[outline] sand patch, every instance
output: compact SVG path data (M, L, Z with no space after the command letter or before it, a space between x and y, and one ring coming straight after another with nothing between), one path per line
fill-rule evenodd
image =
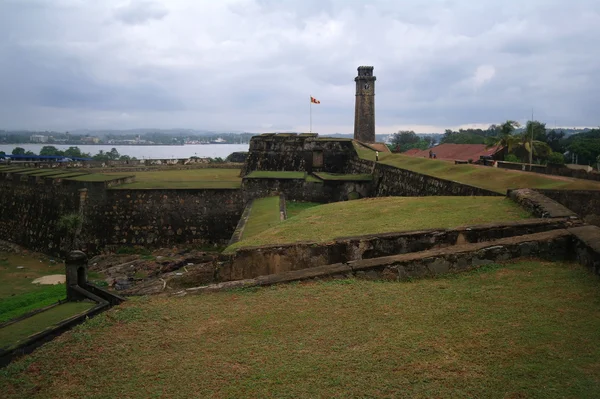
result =
M47 285L64 284L66 281L66 275L57 274L55 275L50 275L44 276L36 279L31 283L38 284Z

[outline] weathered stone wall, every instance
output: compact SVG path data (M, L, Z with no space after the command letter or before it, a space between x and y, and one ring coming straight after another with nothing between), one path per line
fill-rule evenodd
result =
M80 214L83 222L78 239L82 249L94 253L107 246L134 245L154 246L158 247L185 244L226 244L233 232L244 207L242 191L238 189L182 190L132 190L110 189L112 182L83 182L0 173L0 239L7 240L37 251L57 255L62 252L61 241L64 237L56 227L61 216L74 213Z
M62 215L78 212L80 195L77 186L64 186L60 184L56 184L51 180L42 180L37 184L30 184L28 180L22 181L18 179L0 179L0 239L13 242L33 250L48 253L56 253L60 247L61 238L57 228L57 222Z
M244 202L241 189L189 189L167 190L134 190L112 189L101 192L89 193L84 213L86 223L82 234L90 252L106 246L135 245L162 247L180 244L226 244L234 231L244 208Z
M370 182L331 181L315 182L306 181L303 179L270 179L244 178L242 184L242 188L246 200L260 198L275 195L282 192L288 200L325 203L349 200L351 193L357 198L369 197L372 193L372 186Z
M369 173L373 172L373 196L377 197L392 196L501 196L502 194L477 187L426 175L384 164L355 158L348 163L347 173Z
M536 189L537 192L563 205L567 208L579 215L582 219L588 223L600 226L600 190L550 190Z
M346 238L324 243L312 242L303 242L281 245L269 245L252 248L242 248L229 255L222 255L219 273L221 281L251 278L262 275L273 274L330 264L343 263L364 259L369 259L447 247L459 244L484 242L509 237L536 233L578 225L578 221L574 221L568 218L558 219L534 219L498 224L483 225L450 229L439 229L423 231L401 232Z
M333 173L343 173L348 161L356 154L351 139L335 139L319 138L315 135L277 134L264 134L252 138L247 159L242 172L245 175L255 170L282 171L306 171L321 170Z

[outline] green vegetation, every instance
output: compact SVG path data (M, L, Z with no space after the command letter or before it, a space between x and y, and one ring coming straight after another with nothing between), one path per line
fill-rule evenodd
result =
M246 239L254 236L280 223L281 221L279 196L274 196L272 197L262 198L254 200L252 206L249 217L244 228L242 235L242 239Z
M113 187L113 189L235 189L241 187L240 169L203 168L201 169L171 170L166 170L143 172L135 172L135 178L136 182ZM118 176L123 176L123 173L108 173L105 175Z
M20 255L12 253L0 253L0 323L37 309L44 307L65 298L66 292L64 284L58 285L47 285L33 284L32 281L42 276L56 274L64 274L64 265L56 263L50 263L47 259L28 255Z
M331 181L372 181L372 174L336 174L323 172L319 172L314 174L322 180Z
M456 165L448 161L411 157L398 154L387 153L380 156L380 162L390 165L428 175L479 187L505 194L507 189L514 188L566 189L600 189L600 183L594 181L566 178L558 176L543 175L536 173L529 173L468 164Z
M288 218L294 217L303 211L310 208L321 205L320 203L308 202L290 201L286 201L286 212Z
M306 182L317 183L323 183L323 180L322 180L317 177L313 175L307 175L305 180Z
M392 197L372 198L334 203L313 207L304 211L298 216L284 221L280 224L251 238L245 238L229 247L225 251L230 252L241 247L308 241L325 242L336 238L372 234L438 228L444 228L523 219L529 217L528 213L512 201L504 197L435 197Z
M32 335L40 332L62 321L88 310L96 304L89 302L68 302L42 312L18 322L9 325L0 329L0 340L2 348L7 348L12 346Z
M39 309L57 302L66 298L66 288L64 284L59 284L55 285L41 285L39 290L5 298L0 301L0 323L2 323L20 316L32 311Z
M272 179L305 179L306 175L306 172L284 171L254 171L245 176L245 178L251 178Z
M88 182L102 182L114 180L119 178L124 177L130 176L130 174L119 174L121 175L113 174L85 174L85 175L73 177L68 179L68 180Z
M600 284L600 280L577 264L524 261L515 264L493 265L468 273L402 283L338 280L303 283L179 298L161 297L133 299L98 316L8 366L0 372L0 389L6 399L25 398L154 397L292 398L325 397L345 398L368 397L455 398L594 398L600 396Z

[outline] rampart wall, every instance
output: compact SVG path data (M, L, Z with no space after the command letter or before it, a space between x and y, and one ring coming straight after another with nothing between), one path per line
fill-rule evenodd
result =
M536 189L536 191L557 202L579 215L585 222L599 226L600 226L600 190L556 190Z
M501 196L502 194L496 192L457 182L438 178L399 168L392 166L361 159L353 158L347 165L347 173L359 174L364 173L373 173L373 190L372 194L374 197L395 196Z
M112 182L83 182L0 173L0 239L10 241L37 251L57 255L65 250L65 234L60 231L57 225L62 215L77 213L83 222L78 232L78 240L81 248L92 253L98 252L105 247L124 245L141 245L155 247L189 244L205 245L210 244L227 244L244 209L244 198L240 189L133 190L111 189Z
M281 171L302 171L311 172L315 170L321 170L333 173L343 173L347 163L356 154L351 139L337 139L319 138L314 134L265 134L251 138L249 150L242 176L256 170Z

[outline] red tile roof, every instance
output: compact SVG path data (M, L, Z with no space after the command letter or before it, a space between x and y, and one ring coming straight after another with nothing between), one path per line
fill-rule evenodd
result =
M414 151L415 149L405 152L402 154L417 157L423 157L428 158L430 149L436 155L437 159L450 160L467 160L471 159L474 161L479 160L480 156L491 156L502 149L502 147L493 147L489 148L484 144L442 144L426 150L418 150Z

